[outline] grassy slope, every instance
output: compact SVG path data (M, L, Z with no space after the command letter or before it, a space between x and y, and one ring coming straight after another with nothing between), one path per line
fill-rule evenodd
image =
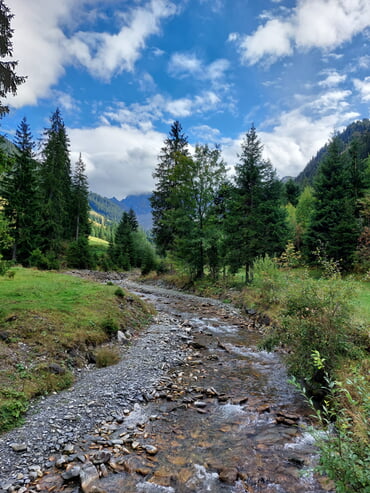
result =
M0 430L10 427L32 397L52 391L64 388L73 382L72 368L86 363L86 358L99 345L109 341L109 336L104 328L113 324L117 327L135 329L142 327L150 317L150 310L141 300L127 293L120 297L115 294L117 287L90 282L62 274L26 269L16 268L14 278L0 276Z

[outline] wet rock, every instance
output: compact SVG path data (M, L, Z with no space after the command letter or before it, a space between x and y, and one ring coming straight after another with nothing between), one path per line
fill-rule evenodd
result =
M299 416L291 414L285 413L277 413L276 418L275 420L277 424L283 424L289 426L297 426L299 420Z
M146 445L142 448L144 448L146 452L150 455L156 455L158 452L158 448L156 446L150 445Z
M219 473L219 478L223 483L230 484L234 484L238 478L238 470L235 468L223 468Z

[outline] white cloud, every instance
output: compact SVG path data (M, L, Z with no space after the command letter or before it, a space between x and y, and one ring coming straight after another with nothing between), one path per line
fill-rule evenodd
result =
M208 80L214 82L216 82L224 78L226 73L230 66L230 62L225 59L218 59L208 65L204 63L193 53L174 53L171 58L169 65L169 71L171 75L181 78L190 77L195 77L201 80Z
M327 75L325 79L319 82L319 86L323 87L327 87L329 88L334 87L345 81L347 77L346 74L341 75L335 70L328 70L323 73L323 75Z
M88 14L91 10L91 3L97 3L97 0L81 0L77 3L73 0L65 0L58 2L47 0L12 0L11 10L14 15L12 26L14 30L13 45L15 59L19 60L17 73L28 75L27 82L18 87L18 94L14 97L9 97L8 103L17 109L25 105L36 105L40 98L47 98L53 95L51 90L58 82L65 72L66 68L75 61L87 68L92 76L107 79L124 70L132 70L142 51L149 36L160 32L160 22L176 12L176 7L168 0L149 0L143 7L137 6L126 12L122 20L126 22L118 33L114 34L106 32L72 32L77 26L77 19L89 20ZM120 2L122 8L128 9L126 2ZM93 10L95 19L99 15ZM73 33L68 37L66 31Z
M370 75L363 80L358 79L354 79L354 85L360 94L363 101L370 101Z
M248 36L237 36L234 32L229 39L237 43L241 52L243 61L249 64L254 64L267 57L272 61L283 56L291 55L295 49L300 51L315 48L327 50L339 46L370 26L370 3L366 0L298 0L295 8L288 11L288 15L278 18L269 19L264 25L259 26L255 32Z
M121 127L106 125L102 125L96 128L74 129L68 129L68 133L71 143L71 154L72 162L77 161L80 151L86 164L86 170L90 189L105 196L115 196L120 199L129 194L149 193L153 188L152 172L157 164L157 157L162 146L165 136L158 132L152 130L144 131L125 124Z
M139 57L148 37L159 32L161 20L170 16L176 12L175 5L166 0L150 0L145 6L135 8L126 16L127 24L122 27L118 34L87 32L77 32L67 44L67 48L77 61L87 68L92 75L108 80L114 75L123 71L132 71L135 63Z

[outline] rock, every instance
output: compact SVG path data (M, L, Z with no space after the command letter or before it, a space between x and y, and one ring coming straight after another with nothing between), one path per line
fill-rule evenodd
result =
M158 448L152 445L146 445L142 448L144 448L146 452L150 455L156 455L158 452Z
M207 403L202 401L195 401L194 404L195 407L200 408L205 408L207 405Z
M238 478L238 470L235 468L224 468L226 469L222 469L219 473L219 478L221 482L228 484L234 484Z
M112 456L112 455L110 452L103 450L99 451L97 451L91 458L93 464L104 464L109 462Z
M66 371L63 367L56 363L50 363L48 366L48 370L52 373L56 374L57 375L61 375L65 374L65 370Z
M26 443L11 443L10 446L13 450L13 451L18 452L22 452L27 451L27 447L28 448Z
M94 493L94 484L99 478L99 474L96 468L92 462L86 462L81 468L79 473L81 484L81 488L84 493Z
M125 333L119 330L117 332L117 342L121 344L127 344L129 341L130 340Z
M62 473L62 477L64 481L69 481L77 478L80 476L81 468L80 466L76 466L77 465L74 466Z

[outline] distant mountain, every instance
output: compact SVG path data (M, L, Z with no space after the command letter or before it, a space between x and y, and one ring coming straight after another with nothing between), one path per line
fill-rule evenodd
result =
M356 139L359 144L359 158L362 159L366 158L370 153L370 119L364 119L352 123L343 131L337 135L342 145L342 151L345 151L353 140ZM325 144L309 162L299 175L296 177L295 181L300 184L308 183L312 183L321 162L326 156L328 148L328 144Z
M120 201L114 197L111 198L103 197L93 192L89 192L89 203L92 210L106 217L113 222L119 222L122 216L123 211L127 211L131 208L133 209L137 217L139 223L142 228L147 231L151 229L152 225L152 216L150 202L149 203L150 194L134 195L129 196Z

